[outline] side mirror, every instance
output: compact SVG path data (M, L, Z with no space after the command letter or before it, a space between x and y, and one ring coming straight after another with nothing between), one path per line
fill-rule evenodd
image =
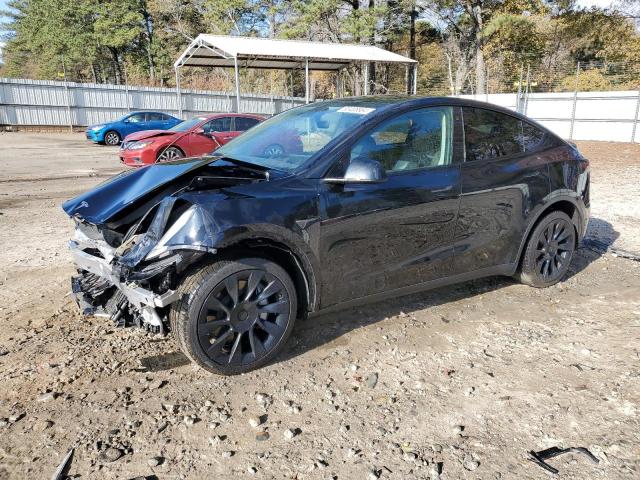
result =
M204 135L205 133L204 129L203 128L199 128L193 131L195 132L192 133L199 135Z
M360 157L351 161L345 173L343 178L325 178L323 182L328 183L339 184L356 183L379 183L384 182L387 178L385 171L379 162L365 157Z
M123 120L123 123L130 123L130 119L128 118L127 118Z

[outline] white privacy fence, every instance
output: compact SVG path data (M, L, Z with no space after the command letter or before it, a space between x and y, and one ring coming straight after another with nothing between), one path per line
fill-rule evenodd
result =
M178 92L174 89L164 88L48 81L0 78L0 125L21 126L84 126L114 120L130 111L139 110L159 110L181 118L187 118L204 113L236 111L236 93L231 93L196 90L182 90ZM240 112L273 115L293 107L304 104L304 99L287 97L243 94L240 99Z
M531 93L527 95L509 94L465 95L461 96L499 105L522 113L544 125L563 138L574 140L594 140L624 142L640 142L640 133L638 129L640 98L640 91L612 91L602 92Z
M182 118L187 118L204 113L236 111L236 93L231 93L196 90L183 90L178 93L175 89L162 88L15 79L0 78L0 126L83 126L109 121L134 110L160 110ZM597 140L627 142L640 142L638 127L640 100L640 91L612 91L608 92L524 93L520 95L513 93L462 96L503 106L521 112L538 121L564 138L578 140ZM305 103L303 98L242 94L240 102L240 112L272 115Z

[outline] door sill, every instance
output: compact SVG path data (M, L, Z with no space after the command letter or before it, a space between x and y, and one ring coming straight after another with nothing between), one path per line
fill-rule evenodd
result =
M496 276L510 276L514 274L517 268L517 264L505 264L501 265L488 267L472 271L428 281L404 287L394 289L350 300L319 309L309 315L312 316L350 308L362 305L376 302L394 297L403 296L434 289L454 284L461 283L485 277Z

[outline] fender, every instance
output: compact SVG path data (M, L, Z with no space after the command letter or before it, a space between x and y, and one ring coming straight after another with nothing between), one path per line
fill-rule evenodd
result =
M230 248L241 243L265 241L274 247L289 251L292 255L296 264L300 268L307 286L309 303L308 308L310 312L317 310L319 303L319 281L315 272L320 272L319 262L309 245L304 240L310 235L315 236L316 232L307 232L307 230L317 230L317 222L302 230L302 236L296 236L287 228L271 224L254 224L241 227L232 227L222 233L220 241L216 242L215 248L220 250Z

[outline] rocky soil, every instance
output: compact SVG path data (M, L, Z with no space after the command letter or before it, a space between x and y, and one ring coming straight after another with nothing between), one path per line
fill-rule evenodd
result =
M87 144L80 134L0 133L0 479L49 478L71 447L75 448L68 474L73 478L120 479L141 478L372 479L545 479L550 475L527 459L527 451L555 446L587 446L599 460L597 466L579 455L565 455L550 461L564 478L639 479L640 473L640 262L616 257L596 246L608 245L640 252L640 145L582 142L579 146L592 161L592 220L589 236L599 241L578 252L567 280L550 289L535 290L502 278L481 280L311 319L297 324L287 350L274 364L250 374L228 378L211 375L189 364L170 337L154 337L135 329L116 329L102 318L81 318L68 295L68 277L73 270L65 248L72 226L59 207L62 201L97 183L120 169L114 149Z

